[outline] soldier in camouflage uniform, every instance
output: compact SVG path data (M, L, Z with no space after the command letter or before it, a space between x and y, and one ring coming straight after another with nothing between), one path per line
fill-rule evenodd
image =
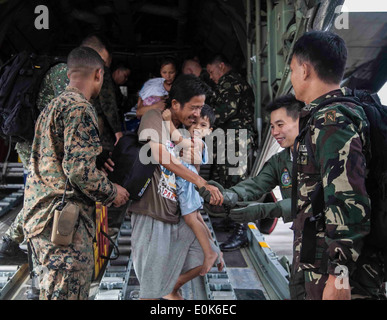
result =
M101 38L100 38L95 35L92 35L87 37L82 41L81 46L89 47L97 51L105 62L104 71L104 81L99 96L95 98L91 101L97 112L100 131L100 138L103 149L107 151L112 151L115 144L123 134L122 132L121 125L122 121L120 119L116 98L115 88L110 69L111 59L111 55L107 49Z
M225 136L225 140L217 139L217 143L214 147L214 160L211 170L211 179L219 183L226 188L228 188L247 178L252 156L255 140L254 117L254 93L248 83L237 73L233 71L231 66L227 60L223 55L216 55L207 65L207 70L211 78L215 83L214 94L209 104L213 106L216 116L215 128L223 130ZM220 245L221 251L231 251L247 244L247 230L245 225L238 224L233 233L226 241ZM229 156L234 156L230 143L235 147L235 157L240 160L235 164L230 161ZM241 136L242 128L248 132L245 138Z
M110 58L110 56L104 44L95 36L90 36L83 40L82 45L87 46L97 51L105 62L104 71L105 71L103 84L99 96L93 99L92 103L96 110L98 115L98 119L100 139L104 150L111 151L116 141L122 136L116 101L113 81L107 64ZM63 92L68 84L69 80L67 76L67 66L64 62L51 67L45 76L40 87L37 99L37 107L40 113L49 103L49 102ZM20 253L19 245L24 239L22 224L22 212L20 211L11 225L6 232L3 238L4 243L1 249L8 256L14 256ZM31 152L32 142L26 141L16 143L15 148L23 164L24 168L28 168Z
M306 299L351 299L351 289L348 283L348 274L350 282L354 271L360 268L355 264L362 250L363 239L370 231L370 201L365 187L366 167L366 156L369 145L368 122L361 107L350 103L331 103L311 115L318 104L330 97L348 95L348 90L339 87L346 63L347 52L344 41L334 33L314 31L304 34L295 45L290 67L292 72L291 79L296 98L306 103L301 115L300 131L305 124L307 119L311 118L310 129L299 143L297 162L298 195L294 210L296 214L294 224L297 267L304 270L305 280ZM320 202L325 204L321 210L322 216L315 221L308 220L313 214L312 197L316 197L319 187L323 198ZM310 225L315 229L316 238L307 236Z
M225 192L235 194L238 196L233 198L225 196L225 199L233 199L239 202L227 203L231 208L229 216L234 222L245 223L262 219L282 217L285 223L293 221L291 214L292 170L292 159L291 155L293 148L294 141L297 136L299 131L298 124L299 114L304 104L295 99L294 96L289 94L275 100L267 106L266 110L271 113L270 116L271 134L277 141L281 147L285 149L271 157L265 164L260 172L255 177L251 177L229 188L224 190L223 195ZM290 298L293 300L300 300L304 299L305 292L304 287L304 275L302 270L297 272L292 267L289 283ZM252 201L258 201L267 193L272 191L277 186L279 186L283 200L275 202L264 203ZM216 213L210 212L211 207L205 205L206 212L212 216L216 216ZM293 257L295 248L293 245ZM209 185L214 182L208 181Z
M99 96L91 101L97 112L98 116L99 126L101 129L100 135L101 139L101 143L104 150L113 151L114 145L122 135L121 122L119 115L116 99L115 87L113 81L110 70L107 66L105 66L104 81Z
M103 81L103 60L93 49L82 47L73 50L68 56L68 74L71 81L65 91L51 102L40 115L36 124L28 177L26 184L23 214L25 236L33 253L34 265L40 270L40 299L87 299L94 265L92 243L95 233L94 213L96 200L106 205L122 206L128 199L128 194L125 189L109 181L104 173L96 168L96 158L102 150L98 134L98 122L96 112L88 100L98 95ZM79 218L75 227L73 241L69 246L56 246L51 242L52 222L53 214L64 192L67 177L71 186L66 192L66 200L71 201L79 207Z
M215 82L210 79L210 75L208 73L206 69L203 69L198 59L194 58L187 59L183 62L182 69L182 74L193 74L198 77L204 82L212 89L215 87Z
M231 133L226 130L235 130L235 145L236 157L239 157L239 143L246 144L247 148L247 153L244 160L243 165L230 163L227 159L227 145L217 145L216 162L214 158L215 165L212 166L212 174L211 178L227 188L246 178L248 173L247 160L250 153L254 138L255 131L254 128L254 93L248 83L237 73L233 71L231 66L223 55L218 55L208 63L207 68L210 77L216 84L213 98L210 102L214 108L216 116L216 120L215 127L222 129L225 133L227 142L227 136ZM239 141L239 129L247 129L247 141ZM239 167L239 175L230 174L229 168L236 168ZM219 164L219 158L225 159L225 165Z

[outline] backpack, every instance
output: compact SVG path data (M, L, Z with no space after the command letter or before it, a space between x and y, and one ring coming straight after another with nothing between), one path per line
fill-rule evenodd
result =
M34 136L34 128L36 120L39 114L39 110L36 106L36 101L42 80L48 70L54 65L61 62L58 58L43 56L39 56L23 51L9 59L5 64L0 67L0 136L6 139L11 138L13 142L32 141Z
M297 159L298 156L297 145L305 136L310 127L311 120L316 112L325 106L335 102L350 102L362 107L369 122L370 146L370 150L367 150L367 167L366 188L371 202L370 233L366 236L365 241L375 247L383 251L387 250L387 106L381 104L380 99L376 93L372 94L363 90L353 90L352 96L334 97L325 100L313 110L306 125L301 131L295 141L293 153L293 159ZM325 207L322 183L320 183L311 197L313 216L305 221L300 261L307 263L313 263L316 243L313 238L316 236L317 229L321 228L321 221ZM297 161L293 161L293 176L292 203L292 214L295 218L297 211ZM311 160L314 161L312 152L307 152L312 155ZM307 150L311 149L306 142Z
M135 132L126 132L120 139L114 148L111 158L115 165L114 167L114 171L108 173L108 178L113 182L118 184L127 189L130 195L130 200L140 200L145 191L150 184L154 171L157 166L157 164L151 162L148 164L143 164L140 159L140 150L146 143L138 141L138 134Z

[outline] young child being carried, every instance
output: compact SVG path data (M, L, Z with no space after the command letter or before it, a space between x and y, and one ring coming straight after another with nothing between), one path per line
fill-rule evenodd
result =
M219 248L214 243L212 236L199 211L202 206L202 200L198 192L193 184L177 176L176 179L178 200L181 213L187 225L192 229L200 244L203 250L204 256L204 260L200 275L205 275L212 267L216 262L219 272L223 269L224 262L222 257L223 255ZM211 133L213 124L215 120L214 112L210 106L203 105L200 116L188 129L190 137L186 139L177 128L173 124L171 120L171 113L169 109L163 111L163 117L164 121L169 121L170 126L167 126L170 131L171 140L183 151L188 148L194 147L196 155L200 153L200 157L195 156L194 164L190 164L181 159L181 163L189 169L197 173L200 164L208 162L208 154L206 145L202 139Z

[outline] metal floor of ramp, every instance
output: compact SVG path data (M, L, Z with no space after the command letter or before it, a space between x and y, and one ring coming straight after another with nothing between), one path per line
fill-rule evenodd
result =
M245 248L224 254L225 266L224 270L220 272L216 268L212 268L208 274L196 278L184 285L181 290L183 298L189 300L278 300L289 299L288 285L289 273L287 259L280 259L271 249L255 225L250 223L248 230L249 245ZM117 260L110 260L107 264L102 277L92 285L90 299L101 300L138 300L140 287L133 268L130 250L125 250ZM130 245L130 237L131 233L130 218L126 215L116 240L118 248ZM203 217L216 240L216 235L212 227L211 219L204 213Z

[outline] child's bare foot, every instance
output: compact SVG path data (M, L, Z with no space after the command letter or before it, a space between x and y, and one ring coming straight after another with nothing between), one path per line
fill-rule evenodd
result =
M213 266L218 257L218 256L215 252L211 250L211 253L207 254L205 254L204 259L203 265L201 271L200 270L200 275L203 276L208 273Z
M171 293L163 297L163 299L170 300L184 300L184 299L178 291L172 291Z
M219 257L219 261L220 261L217 265L218 271L222 271L224 267L223 253L220 251Z

